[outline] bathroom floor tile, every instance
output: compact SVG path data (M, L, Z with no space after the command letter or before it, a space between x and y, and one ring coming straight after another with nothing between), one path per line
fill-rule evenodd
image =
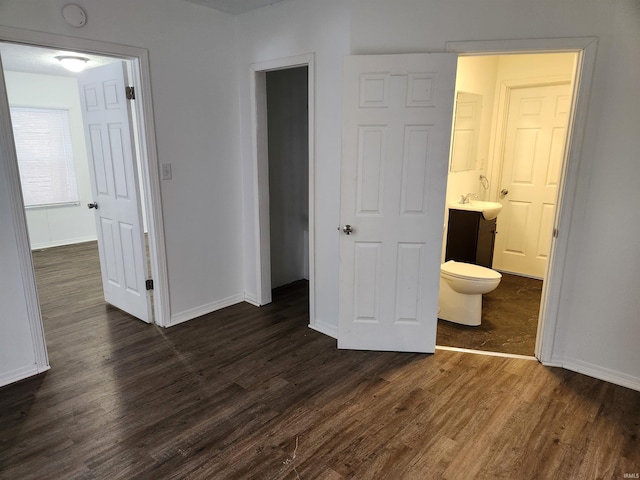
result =
M502 281L496 290L483 296L482 322L480 326L466 326L438 319L437 340L437 345L462 348L533 356L534 352L542 288L542 281L534 279L503 273Z

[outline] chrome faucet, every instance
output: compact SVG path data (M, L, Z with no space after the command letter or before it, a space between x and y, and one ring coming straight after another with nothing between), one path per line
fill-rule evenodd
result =
M462 204L466 204L470 203L470 199L471 197L476 198L478 198L478 195L473 193L469 193L466 195L461 195L461 198L460 203Z

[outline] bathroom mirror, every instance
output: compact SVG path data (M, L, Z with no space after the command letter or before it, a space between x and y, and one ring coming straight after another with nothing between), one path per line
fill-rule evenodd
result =
M457 92L454 120L453 137L451 153L450 172L456 172L472 170L476 169L478 153L478 141L480 129L482 102L482 95L465 92Z

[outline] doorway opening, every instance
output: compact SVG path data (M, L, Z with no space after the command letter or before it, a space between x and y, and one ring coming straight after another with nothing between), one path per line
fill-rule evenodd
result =
M309 270L308 233L309 229L308 186L308 139L308 66L303 66L266 72L268 156L269 178L269 213L271 284L272 291L297 282L309 280Z
M111 57L6 43L1 43L0 49L21 179L25 213L32 251L39 251L38 258L47 257L42 250L97 241L97 249L77 247L85 258L93 249L99 258L104 298L107 302L148 323L152 323L151 292L145 290L146 279L151 278L146 239L148 233L143 197L140 136L124 92L133 68L132 62ZM70 260L56 263L60 275L66 267L73 266L74 248L66 248L50 254ZM74 68L70 70L57 60L70 58L83 62L82 69ZM75 284L74 290L81 289L83 284Z
M144 200L148 230L149 259L154 281L153 310L155 322L162 327L169 324L169 303L162 216L160 200L160 190L152 106L150 100L148 51L139 48L49 34L39 34L35 37L33 32L0 27L0 42L9 46L22 46L78 53L85 57L100 56L116 59L129 65L130 80L139 97L132 107L138 142L141 176L147 194ZM12 173L8 179L11 186L12 204L6 207L18 228L18 249L28 313L28 321L33 333L39 371L49 368L42 324L42 315L36 289L33 261L22 197L18 170L15 158L12 153L8 158L8 171ZM4 81L0 88L3 93L2 105L3 115L9 116L10 111L4 95L6 88ZM6 122L2 132L5 139L12 139L10 123ZM13 150L9 142L9 153Z
M481 326L467 326L439 319L437 341L442 346L528 356L536 355L543 314L553 239L559 226L558 207L562 199L575 105L575 94L578 78L579 54L575 52L545 53L521 52L517 54L459 56L452 140L447 189L442 259L476 264L499 271L503 275L500 284L493 292L484 295ZM476 200L496 203L500 209L495 221L477 212L462 211ZM461 225L474 215L478 216L478 222ZM464 201L467 206L455 208Z
M314 58L311 54L252 65L252 97L255 179L254 193L256 200L256 233L255 238L257 273L255 299L248 295L247 300L259 306L271 303L273 291L286 291L292 288L298 291L308 288L310 327L314 324L314 164L314 144L313 140L314 118Z

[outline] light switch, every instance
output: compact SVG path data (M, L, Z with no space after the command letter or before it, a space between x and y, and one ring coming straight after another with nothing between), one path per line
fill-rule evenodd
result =
M169 163L165 163L161 165L162 174L161 172L162 178L162 180L170 180L172 179L172 175L171 164Z

